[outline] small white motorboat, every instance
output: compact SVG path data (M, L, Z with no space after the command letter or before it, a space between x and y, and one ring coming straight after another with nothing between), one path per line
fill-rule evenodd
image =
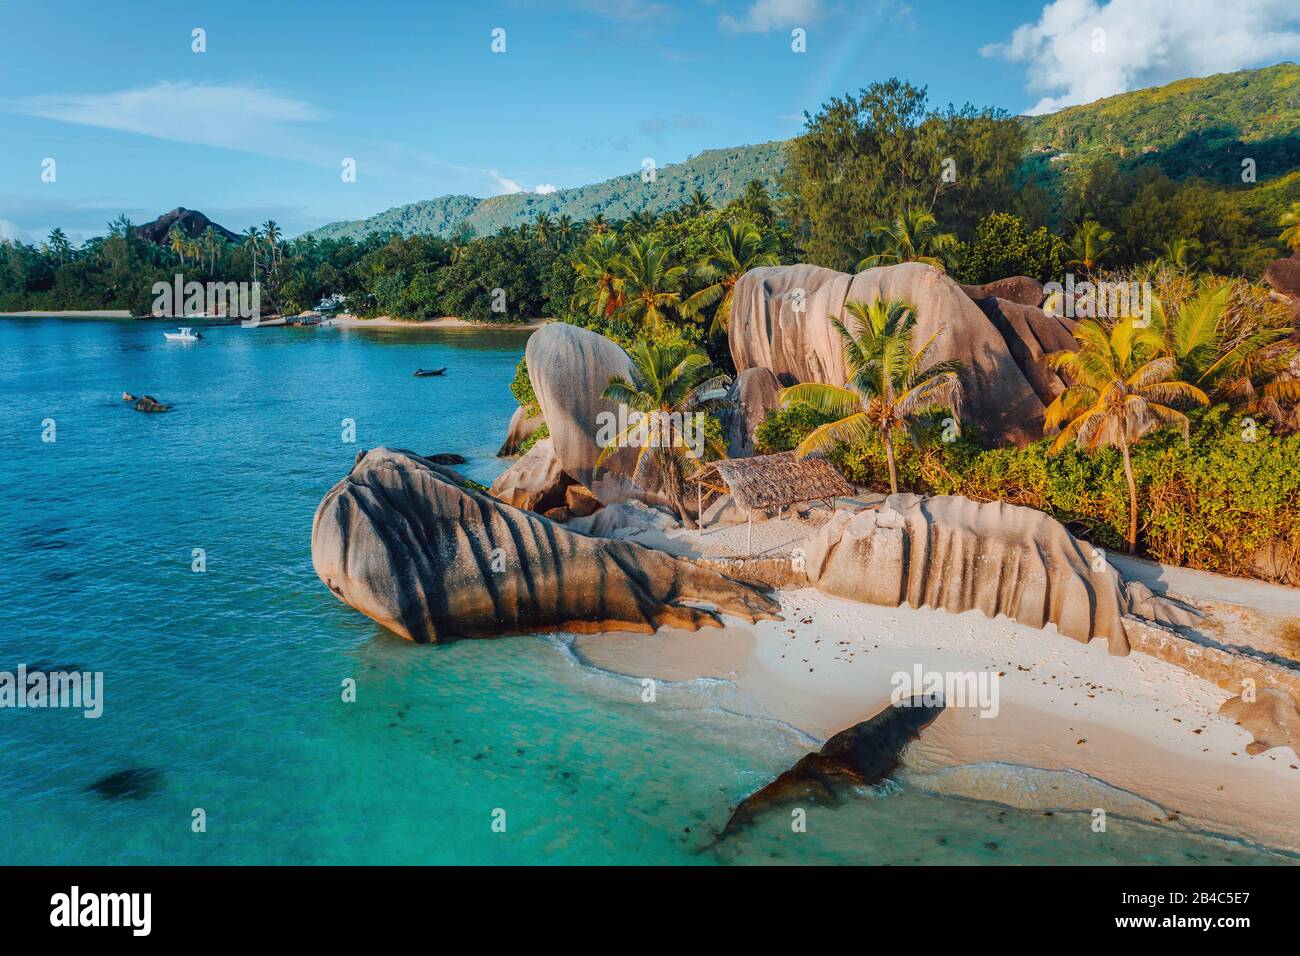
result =
M180 327L177 332L164 332L165 339L172 341L176 341L191 342L203 339L201 333L195 332L189 327Z

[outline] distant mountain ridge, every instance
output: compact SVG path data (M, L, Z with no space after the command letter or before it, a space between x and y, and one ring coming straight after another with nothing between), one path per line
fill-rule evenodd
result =
M209 226L220 236L228 241L235 242L241 241L241 237L232 231L214 222L201 212L179 207L150 222L136 227L137 235L155 244L165 244L173 226L179 224L183 232L190 238L198 238Z
M1261 183L1300 167L1300 65L1285 62L1271 67L1180 80L1166 85L1124 93L1043 116L1021 117L1030 138L1023 171L1041 171L1054 181L1062 170L1089 156L1109 154L1126 163L1156 161L1174 178L1197 174L1223 183L1239 182L1242 158L1255 159ZM540 213L567 214L577 221L602 213L609 220L624 219L639 211L658 213L683 203L697 187L717 206L737 197L751 178L775 189L786 166L783 140L754 145L705 151L678 164L658 168L654 182L643 183L640 170L596 184L561 190L551 194L518 193L482 199L463 195L446 196L395 207L364 220L331 223L306 234L319 238L360 237L375 230L447 236L463 220L480 236L532 221Z

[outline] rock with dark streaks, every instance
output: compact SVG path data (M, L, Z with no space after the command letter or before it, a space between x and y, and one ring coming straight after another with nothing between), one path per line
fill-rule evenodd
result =
M143 395L134 404L134 410L141 412L152 413L159 413L169 411L171 406L161 402L152 396L148 395Z
M649 633L662 626L686 627L720 626L723 612L746 620L777 619L778 603L763 589L725 577L715 571L630 542L597 538L575 533L535 513L515 509L469 486L456 472L407 451L381 448L360 453L350 474L328 492L316 511L312 533L312 558L317 574L337 597L400 636L419 643L436 642L458 636L475 637L562 629L583 632L625 630Z

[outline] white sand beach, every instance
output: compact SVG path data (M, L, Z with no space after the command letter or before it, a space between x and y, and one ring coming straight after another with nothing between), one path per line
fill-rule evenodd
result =
M1277 748L1253 757L1244 750L1252 735L1216 712L1230 694L1172 664L1136 652L1126 657L1109 656L1103 640L1084 645L1055 633L980 614L864 605L804 589L781 593L784 620L691 633L664 629L655 635L605 634L578 636L571 647L580 660L607 671L671 681L708 677L732 681L748 713L782 719L820 740L874 715L890 702L891 676L900 671L990 671L999 675L998 714L986 718L970 708L948 708L906 752L903 775L912 784L952 794L1044 810L1099 806L1121 816L1153 814L1172 827L1182 825L1300 853L1300 763L1290 748ZM1080 772L1128 793L1118 795L1073 774L1017 772L1018 767ZM943 772L950 768L975 765L971 772ZM1155 812L1130 793L1164 808Z

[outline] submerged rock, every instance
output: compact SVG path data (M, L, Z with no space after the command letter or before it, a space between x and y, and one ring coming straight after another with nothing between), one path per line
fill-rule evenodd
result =
M888 706L874 717L836 734L816 753L806 755L772 782L743 800L733 813L717 839L722 839L753 823L758 816L774 808L796 804L834 805L850 789L874 785L898 767L905 747L943 711L944 704L927 705L923 697L914 697L906 704Z
M163 778L162 772L153 768L142 767L123 770L106 776L88 786L87 790L107 799L145 799L160 789Z
M132 402L136 401L136 396L128 392L124 391L121 396L121 400L125 402Z
M959 285L939 269L915 262L870 269L854 276L807 264L753 269L736 281L729 330L731 352L737 371L764 366L779 376L789 374L799 381L845 385L847 375L843 340L829 319L844 320L847 300L900 299L915 307L917 320L914 336L918 345L937 335L930 354L933 361L956 360L962 362L963 416L995 441L1008 441L1023 446L1041 437L1045 406L1013 357L1003 336Z
M683 627L720 626L722 612L747 620L776 619L779 606L765 591L694 564L629 542L604 540L572 532L536 514L515 509L469 487L456 472L403 450L380 448L359 454L351 473L328 492L316 511L312 533L312 559L318 575L337 597L400 636L423 644L457 636L474 637L559 629L579 631L626 630L649 633L661 626Z
M152 413L159 413L168 411L172 406L160 402L152 396L143 395L134 404L134 410L141 412Z
M454 453L436 453L425 457L436 464L449 465L461 465L466 463L467 459L461 455Z
M877 605L939 608L958 613L978 608L990 617L1001 614L1038 629L1052 622L1060 633L1085 643L1103 636L1111 654L1126 655L1131 649L1122 619L1132 605L1151 616L1159 613L1178 624L1180 615L1197 613L1140 588L1131 595L1122 578L1097 550L1074 538L1065 527L1044 512L1000 502L977 502L957 496L922 497L904 494L889 496L877 511L837 512L808 544L806 564L810 583L830 594Z

